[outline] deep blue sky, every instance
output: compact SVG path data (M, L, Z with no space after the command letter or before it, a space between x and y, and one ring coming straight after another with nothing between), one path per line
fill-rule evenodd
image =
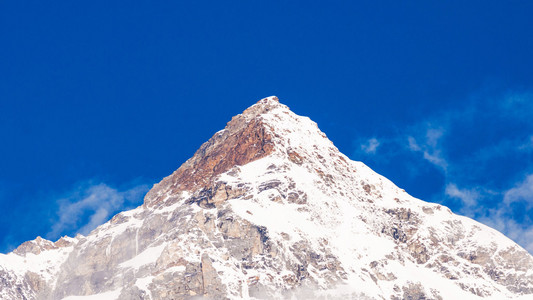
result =
M146 189L179 167L197 148L232 117L265 96L276 95L297 114L309 116L345 154L368 165L417 197L450 206L453 210L494 226L533 252L533 143L533 11L532 1L449 1L431 4L426 1L330 2L244 1L240 2L144 1L114 2L104 1L51 3L4 1L0 3L0 212L0 251L5 251L39 235L55 240L61 235L87 231L119 210L139 205Z

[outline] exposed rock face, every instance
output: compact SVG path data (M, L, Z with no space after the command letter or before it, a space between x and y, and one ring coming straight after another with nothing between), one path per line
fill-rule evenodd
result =
M273 96L262 100L231 120L223 131L217 133L174 173L155 186L146 196L144 206L117 215L85 237L64 238L55 243L41 239L25 243L12 253L0 256L0 299L63 299L73 295L92 295L104 299L316 299L480 299L531 298L533 294L533 258L524 250L497 232L472 220L452 214L448 208L415 199L361 163L351 161L338 150L311 120L294 114Z
M32 241L28 241L22 244L13 251L16 255L17 254L21 256L24 256L29 253L31 253L37 255L44 251L53 249L57 249L58 247L53 244L52 242L41 238L42 237L37 237L36 239ZM58 244L63 244L63 242L58 241Z
M234 167L243 165L271 154L274 148L271 134L273 130L258 117L274 108L279 100L274 96L268 101L263 101L262 105L253 106L246 110L240 115L235 116L227 125L225 129L215 134L210 140L203 144L193 157L186 162L170 176L154 187L147 195L145 204L149 206L156 206L162 198L157 195L162 189L175 194L181 191L188 191L209 187L216 176ZM169 190L169 186L174 187Z

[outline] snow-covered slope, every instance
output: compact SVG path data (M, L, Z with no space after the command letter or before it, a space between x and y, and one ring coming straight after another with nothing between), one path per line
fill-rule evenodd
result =
M7 299L179 299L201 296L217 299L279 298L312 299L316 298L341 299L533 299L533 258L526 251L498 232L470 219L453 214L448 208L416 199L360 162L351 161L336 148L310 119L296 115L273 96L262 100L231 120L224 130L218 132L175 172L158 184L148 193L142 206L120 214L85 237L79 236L60 247L40 238L33 243L49 245L31 253L21 251L0 256L0 295Z
M6 255L0 253L0 299L31 299L35 297L34 290L54 289L57 284L57 275L61 266L78 241L80 235L75 238L64 237L54 243L39 237L32 241L28 241L20 246L14 251Z

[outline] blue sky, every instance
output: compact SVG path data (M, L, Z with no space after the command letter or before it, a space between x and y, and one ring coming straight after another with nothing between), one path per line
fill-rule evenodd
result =
M213 2L160 1L153 3L137 1L110 3L106 1L49 3L4 1L0 5L0 169L0 251L4 252L39 235L54 240L64 234L86 233L119 211L139 205L148 188L179 167L205 141L235 115L265 96L276 95L296 113L311 117L345 155L364 162L418 198L447 205L454 211L469 216L499 229L533 253L533 73L532 2L522 1L447 1L443 3L385 1L377 3L349 1L320 2L274 1Z

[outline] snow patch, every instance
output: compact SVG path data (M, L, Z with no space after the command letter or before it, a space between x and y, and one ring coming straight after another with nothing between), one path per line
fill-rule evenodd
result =
M62 299L63 300L115 300L119 297L121 290L122 289L118 289L118 290L111 291L98 294L83 296L69 296Z
M161 244L161 245L153 247L148 248L142 252L131 259L124 262L119 265L122 268L129 268L138 269L143 266L148 264L153 263L159 258L162 252L166 246L166 244Z

